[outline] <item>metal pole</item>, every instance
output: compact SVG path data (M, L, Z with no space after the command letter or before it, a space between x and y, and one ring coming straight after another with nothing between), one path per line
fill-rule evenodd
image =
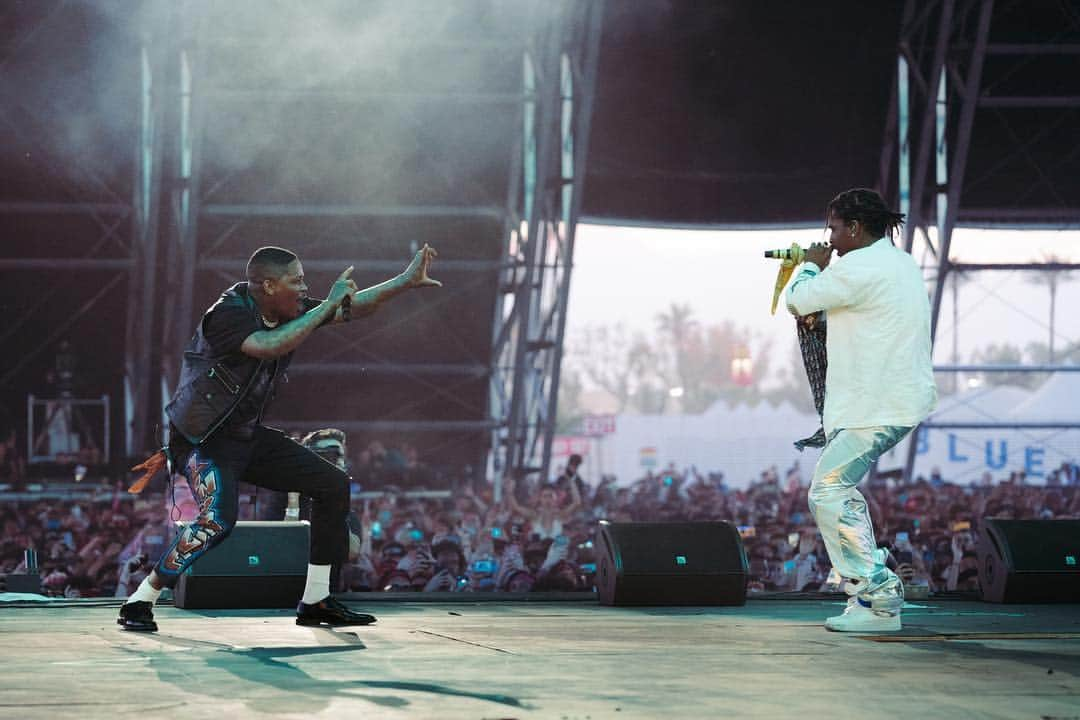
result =
M952 332L952 362L954 366L959 365L958 344L958 322L959 318L958 307L958 291L959 273L954 273L952 277L952 319L953 323ZM958 375L953 374L951 384L953 393L957 392L959 379Z
M200 209L199 180L200 174L201 147L205 101L195 93L199 84L198 79L205 75L201 71L200 58L192 56L199 37L196 30L188 35L189 46L180 52L180 165L179 180L180 246L179 250L181 273L177 319L174 338L174 352L180 352L187 342L192 324L195 270L198 254L198 224ZM196 19L196 29L202 24Z
M933 367L934 372L1038 372L1080 372L1080 365L1026 364L1000 364L988 365L963 364L959 365L937 365Z
M104 459L106 464L110 464L111 452L110 453L111 446L111 406L109 394L103 394L101 397L104 409Z
M950 179L943 232L939 240L938 259L939 267L931 300L931 343L935 341L939 317L943 284L949 269L949 256L951 248L951 233L955 224L965 174L973 120L977 103L993 5L992 0L982 0L976 38L972 52L964 86L953 158L949 174ZM909 480L913 477L919 427L915 427L911 436L904 476ZM942 13L951 16L951 0L945 0L947 7ZM947 40L951 30L951 24L942 28ZM939 35L937 49L942 50L942 39ZM935 85L937 74L941 67L935 67ZM935 61L939 54L935 51Z
M931 335L932 341L936 338L943 285L949 266L949 257L951 246L951 233L955 225L966 169L972 129L980 85L993 5L993 0L982 0L980 4L979 24L966 78L956 138L955 154L952 161L943 235L940 239L939 254L940 268L934 290L931 324Z
M34 454L34 409L35 396L32 393L27 395L27 452L26 456L28 463Z
M924 200L923 193L927 178L930 149L933 141L933 124L936 116L934 103L931 98L938 87L944 66L948 44L952 29L952 20L954 0L942 0L935 47L927 85L923 90L925 99L915 164L915 173L911 194L911 207L907 223L904 230L905 250L912 252L915 228L921 224Z
M140 186L137 190L140 194L139 242L142 248L141 291L138 310L140 315L137 335L133 338L137 345L137 369L133 400L136 407L133 416L135 424L132 440L135 447L127 448L128 452L145 450L151 443L150 435L153 415L150 402L153 388L151 367L154 318L158 302L158 224L161 177L162 132L164 117L164 94L153 83L153 65L144 49L143 64L144 71L143 98L144 118L143 137L140 146ZM129 313L136 310L129 307Z
M515 243L520 240L520 217L518 213L518 198L521 188L524 147L520 137L511 147L506 208L503 231L503 269L500 273L493 316L491 362L489 388L489 419L493 424L490 434L490 447L487 458L487 475L494 485L494 498L497 503L502 500L502 482L509 466L507 425L509 418L507 402L507 373L513 371L502 364L512 338L509 331L516 313L516 307L511 307L510 316L505 315L508 291L503 285L504 278L508 278L507 285L512 286L517 276L517 266L513 255L516 251ZM523 128L524 102L518 107L518 122Z
M543 199L552 153L551 145L557 119L552 96L552 84L557 82L559 39L556 11L551 11L553 17L542 25L540 33L546 47L539 53L535 65L526 63L527 90L530 78L535 80L535 127L527 107L525 119L526 123L525 188L528 232L524 281L518 289L514 310L518 315L518 334L514 365L514 377L510 416L510 468L524 467L526 447L529 443L529 429L527 386L534 370L530 349L539 305L539 281L537 268L543 261L545 225L541 217L545 210ZM557 94L557 83L553 91Z
M548 423L545 432L543 451L543 475L548 478L550 470L551 451L557 414L559 389L561 380L561 366L576 234L576 226L583 198L586 175L585 171L599 52L599 42L602 24L603 6L598 2L592 2L584 9L587 27L583 51L583 68L577 113L572 131L574 144L570 179L564 176L563 180L573 190L565 231L567 235L564 276L559 291L558 301L561 311L557 322L551 383L549 388Z
M898 97L897 119L898 142L898 192L899 212L903 213L907 219L904 229L905 250L910 253L912 249L913 232L907 229L912 227L910 214L911 200L910 177L911 166L910 139L910 112L909 79L910 71L907 60L903 55L899 55L897 71Z

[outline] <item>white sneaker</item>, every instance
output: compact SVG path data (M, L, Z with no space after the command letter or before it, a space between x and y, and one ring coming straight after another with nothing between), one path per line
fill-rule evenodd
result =
M825 625L827 629L840 632L886 632L897 631L901 629L900 613L890 614L882 612L875 612L862 601L856 598L851 597L842 615L827 618Z

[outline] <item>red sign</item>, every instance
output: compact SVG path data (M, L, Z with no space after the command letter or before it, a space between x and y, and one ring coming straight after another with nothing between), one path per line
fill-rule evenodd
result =
M587 436L599 436L612 434L616 431L615 415L586 415L583 420L583 434Z
M552 453L553 457L567 457L573 454L587 455L589 451L590 439L586 437L576 436L557 436L553 438Z

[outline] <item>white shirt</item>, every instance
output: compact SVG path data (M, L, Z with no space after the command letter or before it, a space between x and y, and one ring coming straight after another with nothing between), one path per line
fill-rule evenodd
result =
M909 254L895 247L884 237L868 247L853 250L833 260L823 272L815 263L807 262L786 293L787 308L794 314L802 316L825 309L827 320L827 367L823 425L827 435L836 429L882 426L914 426L926 418L936 405L936 388L932 367L930 332L930 305L921 270Z

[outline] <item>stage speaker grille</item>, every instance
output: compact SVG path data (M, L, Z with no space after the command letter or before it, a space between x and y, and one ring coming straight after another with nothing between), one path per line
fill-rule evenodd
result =
M303 594L309 556L310 529L307 521L239 521L230 534L221 544L197 560L180 578L175 590L175 604L179 609L294 608Z
M665 522L615 523L601 522L598 543L597 588L600 602L605 605L745 605L748 576L747 558L737 529L728 522Z
M1008 603L1080 603L1080 520L1012 520L985 518L982 523L977 549L978 573L982 599L989 602Z

